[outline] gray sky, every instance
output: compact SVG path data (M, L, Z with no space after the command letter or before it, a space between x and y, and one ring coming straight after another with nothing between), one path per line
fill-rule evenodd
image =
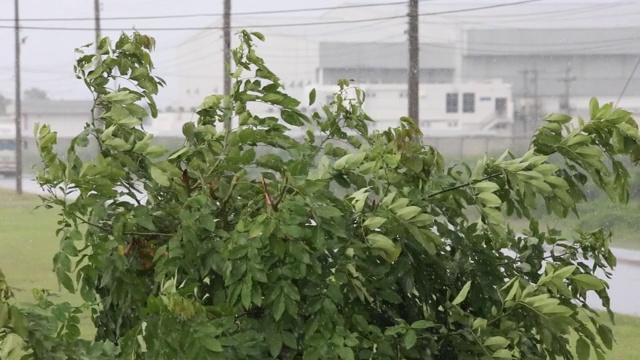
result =
M74 48L93 41L95 35L94 31L52 31L23 29L20 36L26 39L21 51L22 76L23 90L35 86L46 89L51 97L71 99L87 97L87 91L81 83L73 78ZM209 13L222 13L222 0L102 0L102 17L165 15ZM93 17L93 0L20 0L20 15L21 19ZM0 58L0 93L12 98L14 93L14 29L4 27L13 27L13 0L5 0L0 2L0 48L3 54ZM232 12L260 11L334 6L344 4L343 0L304 1L296 0L279 0L275 1L253 0L234 0ZM144 33L156 37L159 52L153 56L159 71L170 75L176 66L174 47L196 31L150 32ZM192 27L205 26L216 20L215 16L199 18L146 20L102 20L102 27L107 28L182 27ZM89 21L46 22L22 21L21 26L66 27L77 27L92 28L95 22ZM351 0L350 3L372 3L385 1L367 0ZM105 30L104 35L117 36L119 32ZM161 89L161 100L167 100L173 96L165 92L163 97ZM169 75L164 79L171 83L174 79ZM316 16L321 13L315 12L308 15Z
M92 30L78 31L60 31L23 29L20 36L26 39L22 49L22 70L23 89L34 87L44 88L52 98L65 99L87 98L88 94L81 82L73 78L72 68L75 57L74 48L93 41L95 35ZM173 15L180 14L221 13L223 0L102 0L102 17ZM22 26L93 28L93 0L20 0L20 18L26 19L86 17L88 21L23 21ZM0 94L13 98L14 93L14 63L13 0L0 1L0 48L3 54L0 58ZM176 69L175 46L196 31L166 31L162 32L144 31L144 33L156 37L158 50L154 57L159 75L164 76L169 83L174 82ZM327 7L345 5L345 0L234 0L232 12L240 12ZM103 28L119 28L126 29L152 27L192 27L205 26L219 18L214 17L150 20L102 20ZM491 3L508 3L516 0L471 1L435 0L431 3L447 3L462 2L473 5ZM611 4L613 1L547 0L546 3ZM351 4L384 3L397 0L346 0ZM173 95L172 91L161 92L160 105L168 104ZM288 14L288 16L318 17L323 12ZM117 36L119 32L105 31L104 35ZM430 2L422 2L421 11L428 7Z

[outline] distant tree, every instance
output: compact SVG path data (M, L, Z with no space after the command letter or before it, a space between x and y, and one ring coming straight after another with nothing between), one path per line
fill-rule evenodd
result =
M24 91L24 94L25 100L47 100L49 99L48 94L43 90L35 87Z
M184 146L170 154L139 126L148 113L157 116L154 98L164 81L151 74L153 39L140 34L124 35L113 45L107 37L99 42L102 66L86 71L96 60L93 54L81 56L76 65L78 77L90 88L103 115L74 138L63 158L54 148L58 137L46 124L36 130L43 165L37 181L52 194L76 190L78 197L43 197L45 207L59 209L60 247L52 262L60 284L71 292L79 292L86 305L53 304L42 291L35 291L38 307L17 306L0 274L0 355L21 346L32 352L28 359L343 359L574 359L603 358L613 344L612 331L587 301L587 294L599 297L611 316L607 282L596 275L608 275L616 260L609 247L611 234L603 229L566 234L554 229L541 229L535 216L537 208L564 219L586 200L585 185L590 180L614 201L627 202L629 174L621 159L640 160L640 133L631 113L591 100L589 122L554 113L545 118L522 157L508 152L497 158L486 156L473 167L463 163L448 167L438 150L421 143L422 132L412 119L402 118L399 126L381 132L368 130L372 119L363 112L364 92L355 88L356 98L342 97L351 84L341 79L335 99L310 117L300 111L301 101L285 94L281 81L255 52L254 41L263 35L242 31L241 45L232 54L238 69L230 96L209 95L197 110L197 121L183 124ZM79 313L89 307L98 332L94 343L79 336ZM84 162L76 152L94 138L100 145L100 155ZM132 82L132 88L110 89L107 85L115 72ZM256 102L277 109L279 117L251 113ZM504 216L514 216L529 224L515 232ZM228 119L238 119L238 126L227 133L216 126ZM307 106L314 104L317 93L310 91ZM290 136L289 129L297 129L304 138ZM150 111L136 104L145 100Z

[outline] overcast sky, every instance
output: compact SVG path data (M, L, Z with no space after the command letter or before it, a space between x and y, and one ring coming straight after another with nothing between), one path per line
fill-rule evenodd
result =
M22 72L23 90L35 86L45 89L52 98L65 99L88 98L87 91L79 81L73 78L74 48L93 41L95 34L93 30L93 0L20 0L20 15L23 26L62 27L85 28L87 30L64 31L21 29L21 37L25 39L22 48ZM152 27L196 27L208 25L220 17L209 17L151 20L106 20L110 17L216 13L222 12L222 0L102 0L102 28L126 29ZM14 89L14 63L13 0L1 0L0 5L0 86L0 93L13 99ZM303 0L233 0L232 12L243 12L339 6L347 3L358 4L395 2L398 0L325 0L321 1ZM157 39L158 51L154 56L160 75L169 74L164 77L170 83L175 80L176 59L174 50L176 45L194 33L194 31L143 31ZM463 2L467 4L490 3L509 3L517 0L469 1L433 0L433 3L444 3ZM561 3L600 4L609 4L613 1L562 0ZM87 18L82 21L28 21L43 18ZM174 94L170 90L160 97L160 104L169 104ZM302 16L309 17L320 16L322 12L310 12L275 16ZM104 31L104 35L117 36L118 31ZM421 2L421 11L427 6L428 2ZM555 0L546 0L547 3L560 3ZM627 3L640 3L636 0Z

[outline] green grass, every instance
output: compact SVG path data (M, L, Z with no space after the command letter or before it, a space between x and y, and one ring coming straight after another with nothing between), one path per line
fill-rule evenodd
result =
M13 192L0 190L0 266L5 274L10 285L17 289L16 298L20 301L32 301L31 288L47 288L58 293L59 289L54 273L52 271L52 256L58 251L59 245L58 240L55 235L56 223L58 214L56 210L34 209L41 202L36 196L30 195L17 196ZM640 318L617 315L614 331L618 342L612 353L608 354L607 359L631 360L640 358ZM87 316L84 316L82 326L83 335L88 338L92 336L95 330ZM78 297L61 291L60 296L53 301L68 301L75 304L80 301Z
M560 219L556 217L548 216L546 214L537 216L540 226L541 231L546 231L547 227L560 230L565 234L569 236L576 235L573 229L580 228L589 231L601 228L609 229L612 233L612 246L619 248L634 250L640 250L640 239L638 235L640 232L640 222L638 222L635 215L640 212L640 200L635 199L631 199L628 204L612 204L608 198L601 197L578 205L578 210L580 214L579 220L571 213L567 219ZM511 226L517 231L528 228L528 221L517 219L510 219Z
M34 195L26 194L19 196L10 191L0 190L0 267L6 276L9 285L13 287L16 299L21 302L33 302L31 290L35 288L51 290L53 296L51 301L58 302L67 301L74 305L79 305L81 301L80 297L60 289L53 268L52 258L59 248L59 241L55 235L58 211L41 208L35 209L42 201ZM81 330L84 338L91 338L95 332L95 328L91 322L88 313L81 320Z
M607 359L618 360L640 360L640 318L628 316L616 315L615 320L616 324L614 328L614 334L617 344L614 344L614 348L612 352L607 355Z
M30 288L42 288L57 289L57 283L55 275L52 271L52 258L59 247L55 234L57 215L55 211L34 208L41 202L37 197L30 195L18 196L11 192L0 190L0 238L2 251L0 251L0 265L10 282L16 287L28 291L16 291L19 300L27 300L30 296Z

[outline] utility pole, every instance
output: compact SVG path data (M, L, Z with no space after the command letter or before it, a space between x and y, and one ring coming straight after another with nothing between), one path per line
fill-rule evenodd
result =
M94 11L95 33L95 43L96 55L98 59L97 66L101 65L101 55L99 52L99 47L101 35L101 17L100 0L94 0ZM96 120L101 117L102 113L101 109L96 106L93 112L92 117L92 124L96 127L102 128L101 124ZM97 154L99 154L101 150L100 140L97 140L96 149Z
M529 98L529 85L528 87L529 75L530 69L526 69L519 72L523 74L523 85L522 106L523 110L524 108L524 113L522 114L523 118L523 126L524 134L528 136L529 127L528 125L530 121L530 113L528 104Z
M21 195L23 191L22 186L23 171L22 166L22 149L23 145L22 134L21 107L22 109L21 98L21 86L20 53L20 34L19 11L19 0L14 0L15 19L15 127L16 135L15 143L16 155L16 194Z
M95 23L96 53L98 53L98 49L99 43L101 36L101 25L100 4L100 0L94 0L94 15Z
M409 0L409 22L408 31L409 53L408 91L408 116L412 119L420 126L419 107L419 85L420 75L419 71L420 67L419 50L419 29L418 6L418 0Z
M231 61L231 0L224 0L223 21L223 79L224 95L228 97L231 91L231 79L230 77ZM226 131L231 131L231 118L227 118L224 123L224 127Z
M564 78L557 80L565 83L565 92L564 97L561 101L560 108L569 116L571 111L570 99L570 95L571 83L577 79L571 76L571 68L570 66L565 70L565 74Z
M530 70L526 69L519 72L523 74L523 97L525 98L529 97L528 77Z

